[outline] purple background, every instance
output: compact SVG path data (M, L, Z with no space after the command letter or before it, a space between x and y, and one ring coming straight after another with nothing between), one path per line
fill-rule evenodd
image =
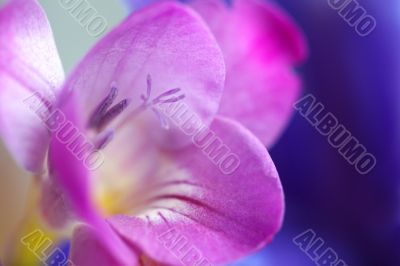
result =
M325 105L326 109L334 114L350 131L377 159L377 164L373 171L366 175L361 175L341 157L337 151L328 144L326 137L322 136L302 117L296 112L290 125L280 140L270 152L276 164L284 186L287 206L284 227L273 243L262 252L238 265L286 265L290 266L317 265L292 242L292 238L311 228L350 266L400 266L400 250L399 205L400 177L399 172L400 130L400 67L400 1L392 0L379 1L375 0L361 0L357 1L377 20L377 27L368 37L360 37L328 4L327 0L280 0L279 2L295 19L304 31L309 43L310 57L306 64L298 70L303 74L304 86L303 94L312 93Z

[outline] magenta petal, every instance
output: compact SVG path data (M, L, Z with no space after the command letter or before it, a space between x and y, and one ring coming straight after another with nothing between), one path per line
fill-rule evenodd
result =
M262 143L246 129L238 123L230 119L218 118L212 124L211 129L231 150L240 160L240 166L232 174L224 174L203 152L209 144L201 148L194 146L189 147L182 151L168 154L174 165L165 169L160 169L158 183L152 185L153 190L147 188L147 197L143 200L143 209L136 217L118 216L108 220L122 237L141 249L146 254L156 260L173 265L178 265L190 248L200 253L198 260L204 259L213 264L220 264L229 262L256 250L270 242L280 227L284 208L282 189L277 172L273 163ZM176 247L169 242L177 242ZM195 265L193 261L185 265ZM181 237L183 242L178 241L177 237Z
M74 265L79 266L90 266L94 265L99 266L126 266L122 265L112 257L107 249L105 249L100 239L98 239L95 231L91 228L87 226L80 226L74 231L70 254L70 260ZM130 266L138 266L141 264L135 263L139 260L135 259L129 263Z
M110 130L117 136L121 131L120 127L131 123L135 117L135 109L142 104L143 95L151 94L151 100L167 101L176 96L171 94L178 92L186 95L185 102L189 105L204 119L205 123L209 122L217 111L220 98L222 94L224 75L224 67L222 55L215 40L200 19L191 10L172 3L165 3L150 7L132 15L103 39L96 46L77 67L64 86L63 94L60 98L61 120L70 121L92 144ZM94 228L97 237L114 258L123 261L130 261L130 251L101 218L93 203L91 195L91 173L85 167L84 161L77 158L69 147L70 140L60 140L57 133L50 144L49 161L50 174L64 190L66 197L77 216ZM162 128L156 117L152 116L145 122L151 121L159 127L152 127L154 132ZM115 111L109 116L104 116L101 103ZM104 117L112 119L106 123L100 123ZM148 90L146 84L151 83L152 90ZM105 144L102 138L99 143ZM153 115L149 109L148 115ZM127 124L120 124L123 120ZM125 108L129 101L129 107Z
M134 13L124 22L99 42L78 66L71 77L67 82L66 87L75 91L79 100L78 107L85 121L89 121L94 111L101 101L109 95L112 85L118 89L115 104L125 99L129 102L128 107L115 119L108 126L112 128L120 128L139 116L147 113L146 123L153 124L153 137L165 144L165 138L173 137L179 141L175 134L178 130L163 130L160 118L152 112L151 105L143 107L144 100L148 97L148 103L159 102L184 100L201 119L208 125L217 112L223 89L225 74L225 68L222 54L214 38L204 23L191 9L175 3L174 2L156 4Z
M48 143L49 135L47 130L33 110L23 101L28 98L35 92L39 93L52 104L64 79L63 71L48 20L43 10L35 0L10 0L0 11L0 135L17 162L26 169L35 172L41 171Z
M49 154L49 162L50 176L62 189L64 199L66 204L71 207L71 211L80 219L92 227L96 238L101 242L103 247L108 251L115 260L122 264L132 260L132 255L130 251L122 241L115 234L105 222L95 206L90 193L90 187L91 175L87 166L74 154L72 149L60 139L53 135L50 145ZM70 104L75 102L72 98L68 105L62 110L66 120L70 121L74 125L83 132L81 123L72 104Z
M286 125L292 112L292 105L299 93L300 81L292 69L294 64L301 62L307 56L307 50L304 39L296 26L285 13L276 6L268 1L250 0L235 0L229 9L222 1L206 0L194 0L189 3L203 17L210 27L222 49L226 63L227 69L226 84L220 110L221 115L231 117L241 122L248 128L268 146L272 145Z

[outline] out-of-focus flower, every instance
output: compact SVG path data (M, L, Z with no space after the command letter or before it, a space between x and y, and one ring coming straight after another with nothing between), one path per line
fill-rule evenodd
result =
M46 16L35 0L11 0L0 12L0 59L1 109L0 133L8 149L21 166L37 175L43 191L41 202L46 220L54 227L61 230L71 225L75 227L71 248L71 259L75 265L139 265L155 263L179 265L182 261L219 264L232 261L257 250L269 242L281 226L283 210L283 195L277 172L264 146L251 132L235 121L229 113L227 94L223 94L225 71L224 58L212 34L199 17L189 8L173 3L156 4L133 14L96 45L82 61L67 80L63 80L63 73ZM84 154L100 148L105 156L104 164L95 171L89 171L74 151L79 150ZM190 124L185 130L196 130L191 140L180 127L189 120L177 108L182 101L201 123ZM236 170L225 174L216 165L227 157L227 149L240 160ZM24 102L33 95L40 95L42 113L34 113ZM231 90L231 109L239 110L251 102L238 102L241 93ZM279 70L291 60L274 58L275 52L264 54L275 61ZM90 139L95 145L87 150L79 140ZM222 98L228 117L219 111ZM42 123L38 116L47 117L47 123ZM165 115L160 108L166 108L171 117ZM264 110L260 104L259 113Z
M1 214L2 220L0 234L1 250L1 261L6 265L30 265L34 262L39 262L34 255L23 251L20 247L20 238L35 227L45 228L38 224L38 209L28 209L38 205L37 181L42 173L49 141L49 133L36 114L29 110L22 100L36 91L48 90L47 94L57 95L64 78L62 67L56 49L49 24L43 12L34 1L10 1L0 11L0 135L5 147L1 149L1 203Z
M185 2L195 10L207 23L218 42L223 52L227 70L224 94L220 106L220 114L233 118L240 122L253 132L268 148L273 145L286 126L291 116L293 110L292 106L299 93L301 82L293 70L293 66L303 62L308 52L302 34L286 13L271 2L258 0L236 0L232 1L214 0L187 0L180 2ZM131 9L136 9L157 1L129 0ZM232 105L241 107L232 109Z

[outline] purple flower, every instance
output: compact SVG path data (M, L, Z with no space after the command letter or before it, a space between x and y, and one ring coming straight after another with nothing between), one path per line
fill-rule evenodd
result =
M226 77L224 93L220 105L220 114L237 120L253 132L267 147L271 147L277 140L286 126L292 114L292 106L300 92L301 82L293 70L293 66L302 62L307 57L307 48L301 32L285 12L269 1L253 0L233 0L228 6L226 1L220 0L186 0L185 2L197 12L204 20L211 30L223 52L226 65ZM160 1L161 0L128 0L129 5L134 9Z
M70 258L74 265L139 265L157 263L172 265L188 264L215 265L233 261L261 248L271 241L281 225L283 214L283 194L277 171L263 144L251 131L270 145L286 121L289 111L287 107L296 97L298 80L290 69L290 64L300 59L302 51L293 43L292 28L275 10L243 4L242 8L255 20L244 21L238 14L225 14L234 23L243 23L243 31L248 41L236 43L241 53L230 50L228 41L223 55L219 46L225 47L217 33L218 44L209 29L191 8L170 2L155 4L134 13L105 37L90 51L65 81L61 65L46 16L35 0L11 0L0 12L0 134L10 152L22 167L42 177L42 206L46 220L56 229L74 226ZM265 29L265 36L260 39L252 23L259 22L258 13L269 14L275 23ZM99 168L88 170L92 156L100 150L105 162ZM33 93L40 106L33 112L26 104L26 99L31 99ZM277 96L262 103L260 98ZM270 127L263 131L265 118ZM233 42L234 33L225 36ZM272 45L261 50L265 42ZM206 4L204 12L211 12Z

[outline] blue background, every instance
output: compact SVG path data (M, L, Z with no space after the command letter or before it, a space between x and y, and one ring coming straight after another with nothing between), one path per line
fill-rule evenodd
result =
M326 109L334 114L350 131L377 159L377 164L373 171L366 175L360 175L305 119L296 113L288 129L271 152L281 177L285 191L287 208L284 226L272 244L256 256L236 265L287 265L292 266L315 265L311 259L292 243L292 238L311 228L325 241L325 245L333 248L341 259L349 265L358 266L393 266L400 265L399 191L400 113L400 89L399 85L400 67L400 1L388 0L383 1L363 0L358 1L377 22L377 28L368 37L360 37L328 4L327 0L280 0L279 3L295 18L307 37L310 49L310 56L306 64L299 69L303 76L305 86L303 94L312 93L324 104Z

